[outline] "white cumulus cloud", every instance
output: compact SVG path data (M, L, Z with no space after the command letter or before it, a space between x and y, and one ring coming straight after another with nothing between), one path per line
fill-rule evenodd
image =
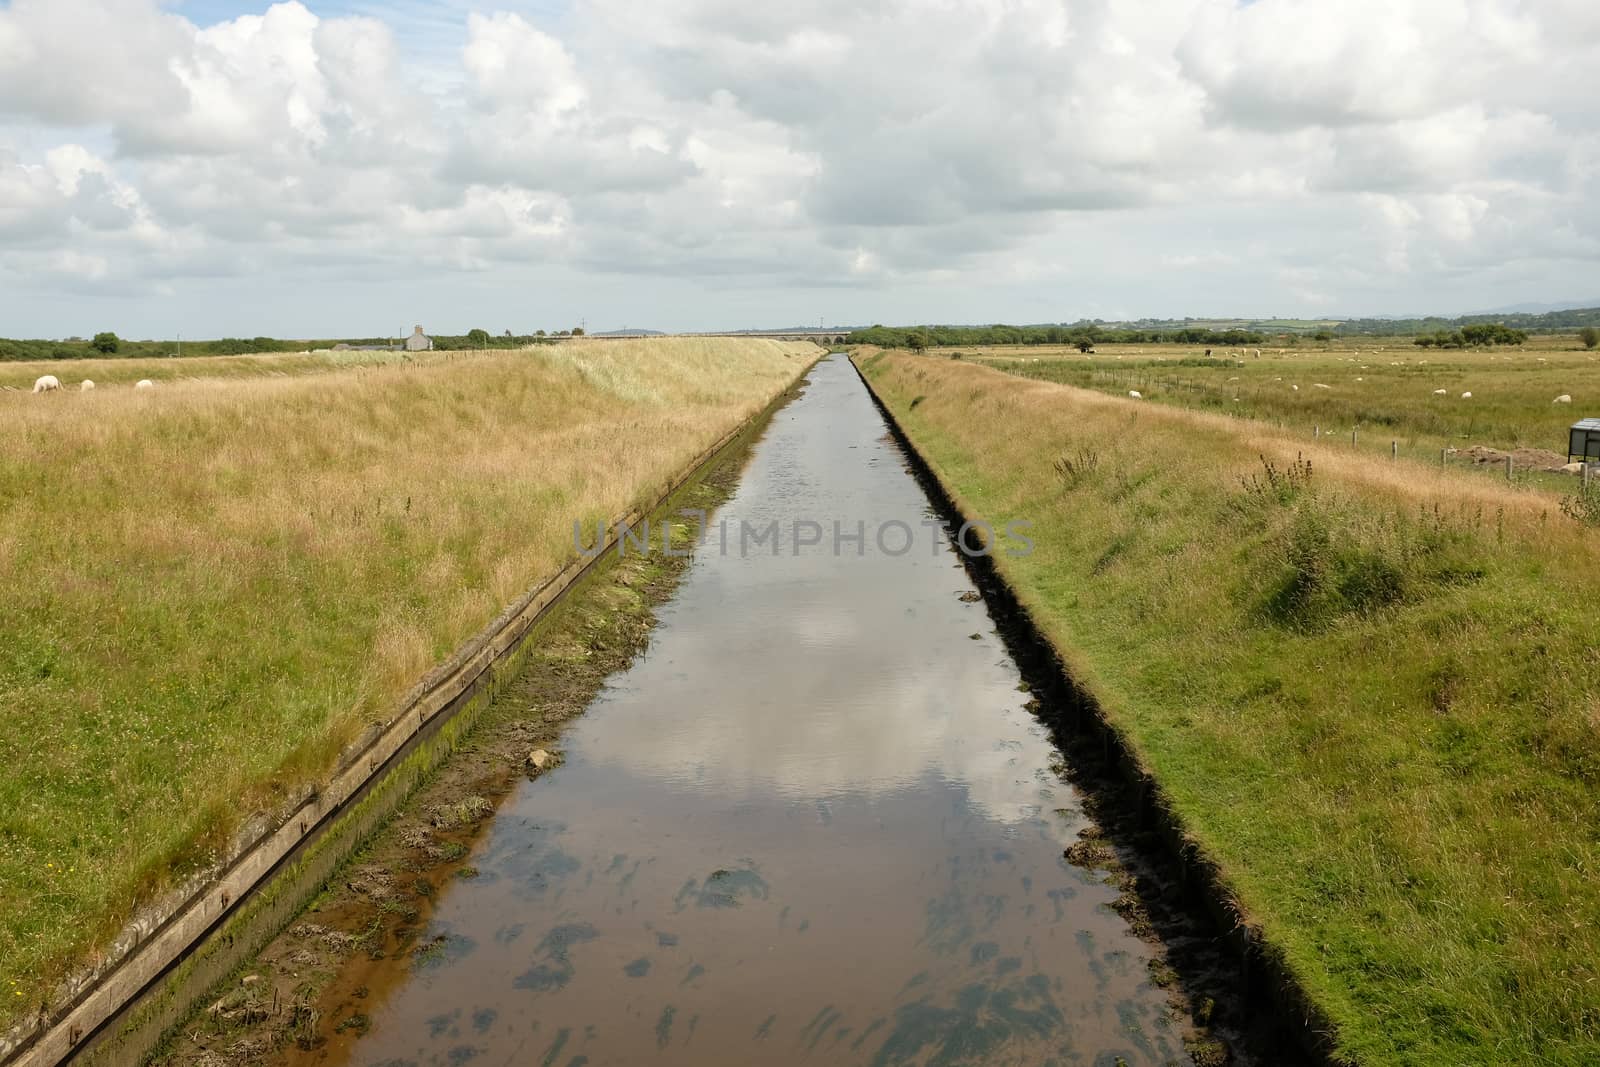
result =
M1428 310L1600 295L1570 288L1600 257L1600 115L1588 87L1600 58L1600 7L1581 0L1255 0L831 0L796 6L713 0L577 0L557 16L505 2L322 9L316 0L242 4L202 25L159 0L16 0L0 5L0 312L9 333L74 333L62 314L98 293L150 334L199 319L189 332L360 333L424 297L442 329L463 329L486 312L527 315L505 325L555 327L584 314L604 325L683 327L812 321L820 303L839 321L1063 320L1090 315Z

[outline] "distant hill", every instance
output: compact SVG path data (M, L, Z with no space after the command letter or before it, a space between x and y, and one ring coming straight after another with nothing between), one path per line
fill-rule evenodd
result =
M1584 308L1569 308L1531 313L1506 311L1465 315L1452 318L1436 317L1401 319L1352 319L1341 321L1334 329L1335 333L1367 335L1420 334L1454 329L1478 323L1502 323L1509 327L1533 333L1567 332L1587 326L1600 326L1600 305Z
M1589 309L1600 307L1600 297L1589 300L1581 300L1547 303L1526 303L1506 306L1475 312L1468 312L1468 316L1487 316L1524 314L1531 315Z

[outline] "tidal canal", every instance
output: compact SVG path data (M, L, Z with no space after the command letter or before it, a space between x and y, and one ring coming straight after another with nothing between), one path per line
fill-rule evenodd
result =
M1110 907L1117 891L1062 858L1086 820L1047 731L1030 714L1018 671L953 549L932 547L931 507L851 364L839 355L817 365L803 394L775 416L735 491L694 560L641 655L565 733L563 766L517 788L468 857L478 876L442 890L426 936L441 947L370 998L370 1031L322 1049L316 1059L365 1065L846 1064L1187 1065L1179 1023L1147 969L1153 952ZM743 524L762 530L777 520L781 544L740 545ZM821 541L795 549L795 522L819 524ZM834 522L866 541L834 544Z

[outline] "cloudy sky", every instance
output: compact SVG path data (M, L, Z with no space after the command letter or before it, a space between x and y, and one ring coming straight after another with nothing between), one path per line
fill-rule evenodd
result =
M692 329L811 323L1046 321L1144 316L1396 314L1600 299L1600 4L1592 0L888 0L390 0L0 0L0 336L55 336L114 328L126 336L382 335L420 321L438 332L571 327Z

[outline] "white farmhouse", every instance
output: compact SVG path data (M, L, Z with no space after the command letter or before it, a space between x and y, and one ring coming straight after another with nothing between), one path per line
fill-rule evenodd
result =
M433 340L424 334L422 325L416 325L412 335L405 339L404 348L408 351L424 351L431 350L434 346Z

